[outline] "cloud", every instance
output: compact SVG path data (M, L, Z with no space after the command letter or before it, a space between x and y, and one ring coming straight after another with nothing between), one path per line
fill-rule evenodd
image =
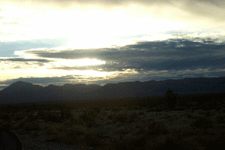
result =
M154 9L156 15L157 14L161 14L166 15L168 8L172 8L178 11L179 10L185 11L185 12L181 14L186 14L186 17L188 17L187 14L192 14L192 17L196 18L195 16L199 17L200 16L211 17L209 18L224 20L223 14L225 6L225 2L222 0L209 0L211 1L205 0L181 0L177 1L171 0L128 0L130 1L124 0L75 0L71 1L67 0L55 0L43 1L29 0L27 4L34 6L38 4L43 6L43 4L59 8L66 9L77 6L80 7L94 7L106 9L122 8L123 9L128 8L131 6L138 6L135 8L150 8ZM163 10L162 6L167 9ZM178 14L177 13L174 17L178 16ZM140 10L137 11L140 13Z
M51 62L49 60L45 59L32 59L18 58L13 57L9 58L5 57L0 57L0 62L3 61L19 62L45 62L43 63Z
M171 0L162 0L158 1L152 0L133 0L129 1L125 0L75 0L67 1L61 0L39 1L35 0L17 1L7 1L5 0L0 3L3 7L3 15L5 19L2 20L3 24L1 24L0 40L17 41L22 39L27 40L45 38L53 38L62 37L72 41L72 47L83 47L87 46L94 47L101 47L103 43L107 45L111 45L117 43L117 38L149 34L153 32L159 32L175 30L183 31L196 30L211 30L213 29L224 30L225 21L223 16L225 8L225 1L212 1L194 0L181 0L177 1ZM18 13L11 13L15 11Z
M221 44L216 43L211 39L203 39L198 42L194 41L197 39L188 40L190 39L171 39L173 40L140 42L136 44L128 45L120 47L110 48L90 49L58 50L33 50L23 51L24 55L34 55L41 58L48 59L63 59L72 60L88 58L101 60L106 62L104 64L93 66L70 66L52 67L55 69L76 70L85 70L89 69L107 71L122 71L128 69L145 70L180 70L187 69L206 68L210 67L213 68L218 67L218 62L220 62L220 68L224 62L223 58L225 54L225 44L221 43Z

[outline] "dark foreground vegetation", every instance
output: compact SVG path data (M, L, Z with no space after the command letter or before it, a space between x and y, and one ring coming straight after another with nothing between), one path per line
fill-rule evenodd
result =
M31 137L42 137L47 141L64 143L72 145L82 148L94 147L94 149L114 150L162 150L167 149L194 150L225 149L225 93L213 94L183 95L180 96L168 90L165 96L153 97L120 99L108 101L101 100L97 101L70 102L50 103L9 104L0 105L0 126L23 135L28 135Z

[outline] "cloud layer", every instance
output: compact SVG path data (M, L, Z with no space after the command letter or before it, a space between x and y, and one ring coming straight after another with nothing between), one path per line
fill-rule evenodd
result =
M95 69L100 68L104 71L121 71L125 69L132 69L146 71L154 69L155 70L175 70L192 69L214 67L218 67L219 64L223 65L223 57L225 54L225 45L222 43L218 44L211 40L210 39L199 42L192 41L187 39L171 39L173 40L160 41L144 42L140 42L136 44L119 47L109 48L91 49L87 49L61 50L63 51L55 50L33 50L23 51L23 55L32 55L44 59L52 58L53 59L83 59L85 58L102 60L106 62L104 65L96 66ZM71 69L68 65L65 70L72 69L76 69L76 66L71 66ZM82 69L86 70L89 66L87 68L83 67L77 67L77 69Z
M98 84L103 84L115 82L134 81L162 80L172 78L178 79L188 77L217 77L225 75L225 70L224 66L225 60L225 45L224 41L218 43L218 40L206 38L206 39L195 38L191 39L179 38L160 41L146 41L124 46L109 48L87 49L67 49L63 50L45 49L41 49L18 51L19 57L15 58L1 58L0 61L2 67L0 68L2 73L7 67L15 72L27 70L31 69L36 73L32 74L27 71L28 74L23 74L23 78L18 76L19 79L7 79L2 83L10 83L14 81L21 80L46 85L52 83L56 84L75 83ZM29 56L33 56L29 60Z

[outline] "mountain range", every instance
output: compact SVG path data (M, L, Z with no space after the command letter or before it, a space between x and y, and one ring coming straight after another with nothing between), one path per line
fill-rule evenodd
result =
M123 82L114 84L110 83L103 86L97 85L73 84L66 84L61 86L51 85L44 87L30 83L19 81L12 84L1 91L0 92L0 103L21 103L44 102L68 101L85 100L96 100L102 99L102 100L123 98L134 97L160 96L164 95L167 90L170 89L174 92L180 95L192 94L211 93L225 93L225 77L209 78L202 77L200 78L188 78L176 80L172 79L161 81L157 81L153 80L145 82L136 81L134 82Z

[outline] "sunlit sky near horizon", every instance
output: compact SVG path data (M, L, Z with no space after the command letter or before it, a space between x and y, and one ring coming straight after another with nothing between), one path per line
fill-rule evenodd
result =
M0 90L10 84L19 80L45 86L50 84L61 85L68 83L73 84L83 83L86 84L101 84L134 81L165 80L166 79L180 79L194 77L220 77L225 75L224 59L225 53L225 0L50 0L46 1L42 0L0 0L0 7Z

